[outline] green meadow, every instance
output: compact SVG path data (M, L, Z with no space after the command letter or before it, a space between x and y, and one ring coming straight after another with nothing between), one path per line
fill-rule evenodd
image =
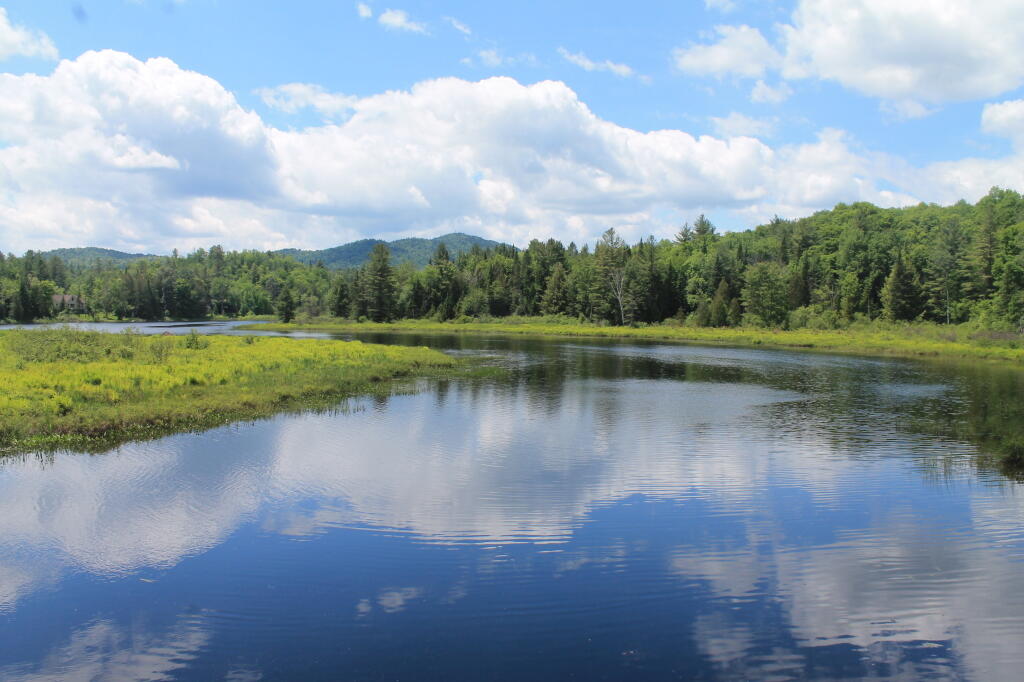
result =
M282 410L327 405L345 396L389 390L388 379L441 374L455 368L457 362L444 354L424 348L395 347L355 342L257 337L201 336L146 336L134 333L113 334L62 329L54 330L16 330L0 332L0 375L5 389L0 394L0 453L36 449L103 447L129 439L151 437L175 431L201 429L235 421L263 417Z

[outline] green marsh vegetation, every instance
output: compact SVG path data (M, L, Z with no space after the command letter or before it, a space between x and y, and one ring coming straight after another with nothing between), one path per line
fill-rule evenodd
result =
M672 321L660 324L620 326L585 323L572 318L548 316L531 318L494 318L487 320L460 320L445 322L426 320L402 320L385 323L357 322L327 318L314 319L292 324L263 323L249 328L269 331L388 332L509 334L630 339L818 350L832 352L903 357L926 357L1005 361L1024 368L1024 337L1016 333L979 330L968 325L952 326L923 323L894 323L876 322L855 324L843 329L769 329L757 327L716 328L690 326Z
M443 375L457 368L456 361L442 353L424 348L395 347L352 342L259 337L199 336L146 336L134 333L112 334L65 329L0 331L0 371L5 389L0 395L0 453L32 449L104 447L127 439L162 435L173 431L200 429L240 420L257 418L288 409L330 405L344 396L390 390L389 378Z

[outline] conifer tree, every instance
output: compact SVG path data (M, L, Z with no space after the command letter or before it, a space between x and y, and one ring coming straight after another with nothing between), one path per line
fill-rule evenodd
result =
M914 273L902 256L897 258L882 288L881 296L883 308L883 317L890 321L905 321L914 319L918 312L918 302Z

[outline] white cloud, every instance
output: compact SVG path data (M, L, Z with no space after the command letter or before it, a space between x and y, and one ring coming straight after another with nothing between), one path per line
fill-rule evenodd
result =
M290 83L271 88L262 88L255 91L267 106L288 113L295 113L304 108L312 108L326 118L331 119L343 118L352 108L357 98L337 93L328 92L321 86L315 84L297 83Z
M54 44L46 34L17 25L11 23L5 8L0 7L0 61L14 56L37 57L53 60L58 59L58 52Z
M885 113L899 120L906 120L923 118L935 113L935 109L929 107L914 99L901 99L897 100L883 100L880 105L880 110Z
M514 56L510 56L503 54L498 48L490 48L477 51L475 59L471 57L462 59L461 63L472 66L478 63L483 66L490 68L496 68L502 66L512 66L516 65L535 66L539 65L535 55L529 53L525 53Z
M444 17L445 21L447 21L453 28L467 36L472 34L472 30L465 24L457 19L450 17Z
M378 16L379 23L387 29L394 30L426 34L427 30L425 25L412 20L404 10L392 9L387 9Z
M782 102L789 98L793 93L792 88L784 82L775 87L769 86L762 80L758 80L753 87L750 94L750 101L757 103L766 103L777 104Z
M980 198L993 185L1024 187L1024 165L1017 153L1003 159L961 159L919 168L861 149L842 131L824 131L811 143L774 146L741 134L767 135L766 122L727 116L718 123L720 138L671 129L640 132L597 117L565 83L548 81L525 85L506 77L473 82L452 78L421 82L411 89L358 98L329 92L316 85L296 83L258 91L267 103L286 112L313 107L331 122L298 130L278 130L245 109L218 82L161 58L141 61L122 53L105 50L60 63L49 76L0 74L0 216L6 250L44 249L72 243L162 253L220 242L231 248L325 247L363 236L429 234L460 230L522 243L533 237L590 240L612 225L629 236L670 232L666 216L713 210L734 212L748 223L777 214L791 218L842 202L865 200L885 205ZM1012 102L986 108L984 130L1013 137L1020 105Z
M801 0L792 17L791 24L781 28L786 55L784 72L790 77L810 76L833 81L865 94L892 100L920 100L933 103L989 97L1020 87L1024 80L1024 4L1002 0L975 0L968 2L921 0Z
M770 137L773 133L776 125L775 121L756 119L733 111L727 117L710 117L717 134L726 137L748 136L759 137Z
M603 71L612 73L617 76L626 78L631 77L639 77L635 70L626 64L614 62L607 60L600 62L595 62L590 59L583 53L571 53L563 47L559 47L558 52L565 60L587 71Z
M373 17L373 11L371 7L365 3L360 2L356 6L357 12L359 17L363 19L368 19Z
M485 66L494 67L502 65L505 61L505 60L497 49L486 49L478 52L478 56L480 60Z
M986 133L1011 139L1017 145L1024 147L1024 100L1019 99L997 103L986 104L983 110L982 119L982 130Z
M786 79L814 78L836 82L849 89L887 101L883 110L901 118L915 118L930 114L929 104L985 98L1014 90L1024 84L1024 33L1024 3L995 0L956 1L912 0L800 0L787 23L776 26L781 38L777 46L770 45L758 29L744 25L716 27L718 41L675 50L677 68L689 74L761 78L767 70L778 69Z
M697 75L761 77L767 69L781 64L781 57L765 38L758 29L745 25L735 26L724 25L714 27L719 39L716 43L699 45L676 49L673 54L676 67L686 73Z

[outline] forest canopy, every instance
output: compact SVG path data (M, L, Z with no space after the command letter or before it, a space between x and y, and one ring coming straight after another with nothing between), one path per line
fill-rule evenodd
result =
M841 327L857 319L922 320L951 324L969 322L998 330L1024 327L1024 200L1016 191L994 188L978 202L885 209L867 203L843 204L794 221L776 218L751 230L722 233L704 216L682 226L673 239L646 239L630 246L612 229L593 246L534 240L524 250L506 245L472 249L453 257L441 242L426 267L393 264L386 244L375 244L366 264L336 272L321 263L304 264L287 255L250 251L228 252L218 246L189 253L119 262L107 260L84 265L29 251L22 257L0 255L0 318L24 322L82 312L100 318L152 320L275 314L282 318L329 316L371 320L558 315L617 325L660 322L672 318L697 326Z

